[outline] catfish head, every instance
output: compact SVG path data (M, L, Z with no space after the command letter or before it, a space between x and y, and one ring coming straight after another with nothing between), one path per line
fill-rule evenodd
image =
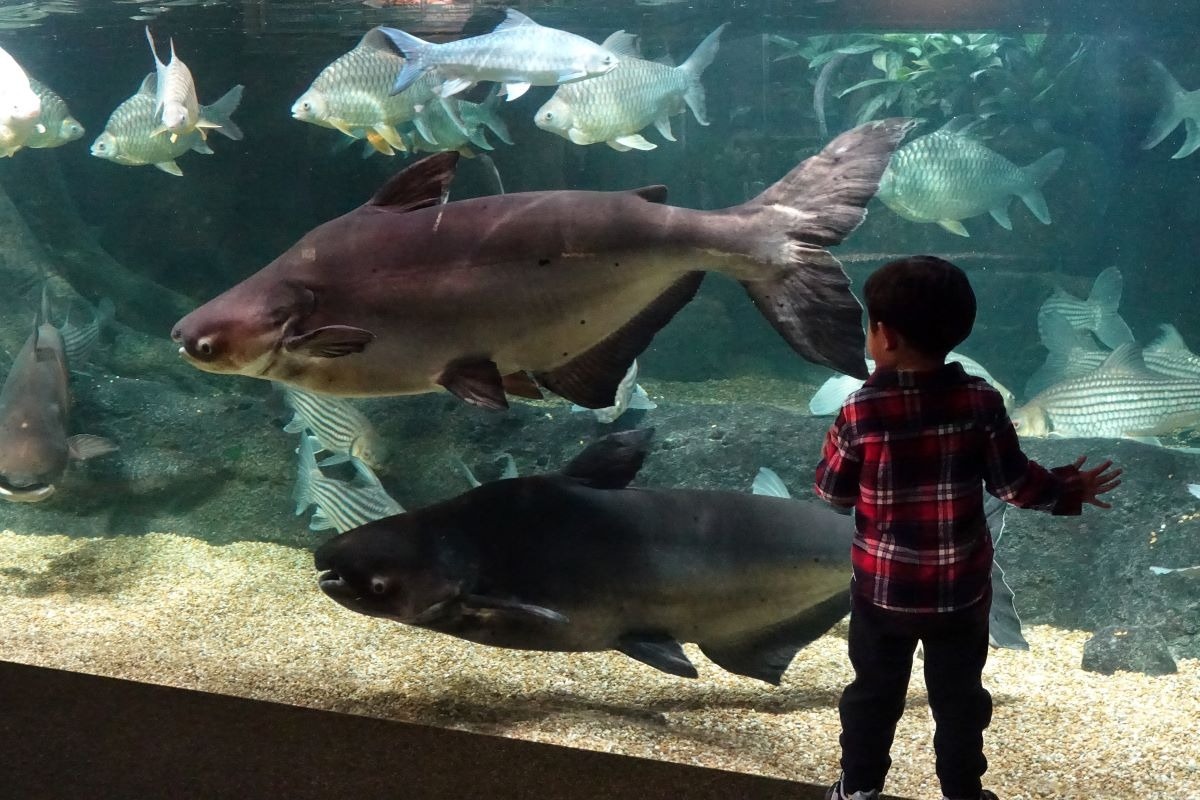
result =
M270 378L288 370L281 365L292 356L335 357L361 351L375 337L370 332L344 326L328 326L306 331L305 324L318 308L318 295L299 281L267 281L255 276L220 295L184 317L174 326L171 336L180 345L179 354L195 367L208 372L240 374L255 377Z
M337 536L320 547L315 554L315 568L320 571L319 587L333 600L355 612L417 625L433 621L450 611L461 595L462 581L445 562L433 538L422 535L412 515L401 515L370 523Z
M48 498L55 492L55 484L63 475L69 460L68 446L64 436L55 441L39 429L20 426L16 419L11 418L5 420L0 431L0 499L16 502L38 502Z

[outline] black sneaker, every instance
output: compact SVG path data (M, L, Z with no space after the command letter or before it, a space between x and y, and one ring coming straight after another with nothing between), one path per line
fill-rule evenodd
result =
M980 791L979 800L999 800L998 796L992 791L984 789ZM950 800L949 798L943 797L943 800ZM827 796L826 800L830 800L831 799Z
M825 800L879 800L880 796L879 790L859 790L850 795L845 795L842 790L842 779L840 778L825 792Z

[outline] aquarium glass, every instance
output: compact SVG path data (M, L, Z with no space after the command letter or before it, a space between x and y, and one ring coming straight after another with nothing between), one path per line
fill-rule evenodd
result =
M984 784L1005 798L1200 796L1200 378L1197 253L1200 242L1200 22L1192 4L677 0L534 0L513 12L474 0L5 0L0 7L0 314L0 659L828 785L838 776L839 694L852 677L845 620L831 608L849 584L850 516L720 516L756 490L814 509L813 474L835 413L862 374L862 282L883 264L914 253L942 256L966 271L978 300L975 329L951 354L1002 392L1028 455L1047 467L1112 460L1126 472L1108 510L1087 505L1076 517L1013 509L992 515L999 639L983 674L994 701ZM901 797L937 796L933 727L918 655L885 789ZM370 536L334 557L334 536L373 523ZM649 496L671 498L653 513L630 511ZM812 612L826 622L802 635L795 620Z

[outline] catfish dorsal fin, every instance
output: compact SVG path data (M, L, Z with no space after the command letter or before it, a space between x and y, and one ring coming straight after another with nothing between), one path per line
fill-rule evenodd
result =
M652 203L665 203L667 199L668 189L666 185L650 185L630 190L632 193Z
M628 485L638 473L649 450L649 444L654 432L653 427L622 432L608 435L590 445L565 466L562 473L567 476L596 489L621 489Z
M459 154L453 151L440 153L421 159L391 178L377 191L367 205L381 207L393 212L406 212L437 205L445 195L454 176Z

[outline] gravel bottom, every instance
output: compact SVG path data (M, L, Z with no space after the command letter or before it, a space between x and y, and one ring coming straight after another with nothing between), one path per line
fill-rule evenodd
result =
M837 698L850 676L843 624L799 654L779 689L723 672L688 645L701 677L693 682L664 675L618 654L546 654L492 649L350 613L321 595L309 552L271 544L241 543L218 547L172 533L98 539L23 535L4 530L0 538L0 659L340 711L436 725L597 750L822 783L837 775ZM1032 652L993 651L984 679L997 704L986 745L991 768L985 782L1003 798L1200 797L1200 660L1181 660L1178 675L1155 677L1126 673L1103 677L1078 669L1087 633L1036 626L1026 630ZM915 677L896 739L888 791L906 797L939 797L931 746L932 724L921 677Z

